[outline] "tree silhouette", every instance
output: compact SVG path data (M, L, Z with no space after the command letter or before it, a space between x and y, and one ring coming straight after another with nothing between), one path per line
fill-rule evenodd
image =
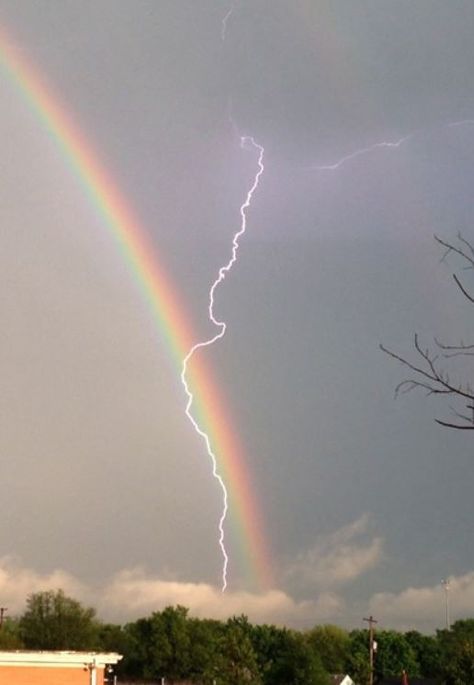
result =
M65 595L62 590L32 593L27 599L26 610L19 620L19 630L21 638L28 649L72 649L77 650L94 648L98 642L97 625L94 608L85 608L77 601Z
M455 420L434 419L440 425L461 430L474 430L474 390L469 380L465 379L466 367L459 368L459 362L465 362L470 357L474 357L474 344L466 344L462 340L457 344L445 344L435 337L433 347L424 347L417 333L414 337L415 360L408 359L381 344L380 349L391 357L397 360L411 371L410 377L403 380L396 386L395 395L404 394L418 388L428 396L440 396L456 402L449 405ZM454 256L460 261L463 270L474 270L474 246L459 233L455 243L450 243L434 235L435 241L445 250L441 261L446 261L449 256ZM452 273L453 280L465 299L474 304L474 297L457 274Z

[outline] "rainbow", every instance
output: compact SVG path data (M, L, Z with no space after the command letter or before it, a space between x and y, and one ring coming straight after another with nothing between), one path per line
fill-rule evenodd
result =
M20 52L4 31L0 29L0 69L18 95L22 97L60 151L65 163L82 187L127 266L130 273L150 311L157 329L163 339L176 367L181 369L183 359L195 341L185 310L171 281L156 255L147 233L137 220L121 192L101 163L93 146L76 124L65 106L46 80ZM208 434L212 448L218 460L219 472L227 486L232 527L236 530L246 574L257 581L262 589L272 585L271 563L263 531L262 517L253 491L244 453L225 407L225 403L210 370L201 357L196 355L189 367L187 377L194 396L193 410L202 429Z

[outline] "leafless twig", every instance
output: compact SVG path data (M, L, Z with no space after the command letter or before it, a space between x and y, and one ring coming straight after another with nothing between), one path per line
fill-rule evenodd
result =
M470 411L469 416L451 407L453 414L459 419L460 423L437 419L434 420L442 426L464 430L474 430L474 393L469 383L457 382L451 380L448 370L441 367L438 359L447 360L459 357L469 357L474 356L474 344L466 344L462 341L457 345L441 343L436 337L434 340L439 354L421 346L418 335L414 335L414 347L419 362L413 362L381 344L380 349L385 353L399 362L413 373L413 377L402 380L395 388L395 395L405 394L415 389L420 389L428 396L434 395L438 396L445 395L462 400L466 407ZM461 258L467 264L467 268L474 269L474 246L459 233L457 237L459 245L453 244L434 235L435 239L445 250L441 261L445 261L450 254L454 254ZM469 293L456 274L452 275L457 286L468 301L474 303L474 297Z

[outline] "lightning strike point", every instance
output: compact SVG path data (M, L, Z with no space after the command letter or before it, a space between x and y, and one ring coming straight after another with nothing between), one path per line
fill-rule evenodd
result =
M225 523L228 511L228 493L226 485L218 469L217 457L212 447L209 436L200 426L192 413L194 396L187 381L187 370L193 356L199 350L211 346L225 335L227 327L227 323L216 318L214 311L216 289L225 279L237 260L240 239L247 230L247 211L251 204L255 192L259 185L261 176L264 172L264 149L252 136L240 136L240 145L242 149L254 149L257 153L257 169L250 187L240 208L240 228L233 234L231 256L227 263L219 268L217 277L210 287L208 301L208 318L218 330L215 335L210 338L195 344L183 359L180 378L187 398L185 412L195 431L203 439L211 463L212 475L217 482L222 494L222 509L218 524L218 543L223 560L221 577L222 581L222 592L226 591L229 560L225 542Z

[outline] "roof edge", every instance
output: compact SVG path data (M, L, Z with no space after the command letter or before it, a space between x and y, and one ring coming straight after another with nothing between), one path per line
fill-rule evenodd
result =
M99 667L111 664L116 664L122 659L122 655L114 652L93 652L65 651L31 651L18 650L14 651L0 651L0 666L26 665L37 666L56 666L60 665L69 666L95 666Z

